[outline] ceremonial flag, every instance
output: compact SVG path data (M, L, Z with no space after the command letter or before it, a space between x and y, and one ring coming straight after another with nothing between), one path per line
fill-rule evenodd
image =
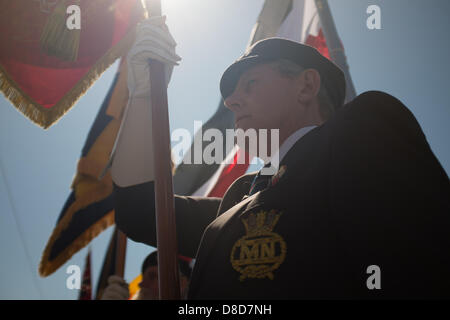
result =
M99 180L100 174L107 163L119 129L123 112L128 100L127 73L127 65L124 59L120 63L119 70L92 126L88 135L79 160L75 177L72 183L72 190L60 214L56 225L48 241L41 259L39 270L40 276L48 276L62 265L100 233L108 227L114 224L114 211L112 193L112 180L109 172Z
M46 129L67 112L108 66L127 52L134 39L135 24L144 17L140 0L13 0L0 0L0 89L16 108L32 121Z
M91 251L89 250L87 255L86 257L85 268L83 274L82 282L78 300L92 300L92 295L91 274Z
M288 13L282 23L277 33L277 36L290 39L316 48L321 54L330 59L329 51L323 31L316 5L315 0L293 0Z

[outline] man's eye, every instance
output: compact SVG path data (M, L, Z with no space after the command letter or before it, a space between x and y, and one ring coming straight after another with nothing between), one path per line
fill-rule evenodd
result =
M249 90L254 83L256 83L256 79L249 79L247 82L246 87L247 91Z

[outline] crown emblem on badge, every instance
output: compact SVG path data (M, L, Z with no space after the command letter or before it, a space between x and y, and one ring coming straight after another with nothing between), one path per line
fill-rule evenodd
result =
M272 232L282 213L275 210L261 211L257 213L250 213L247 217L242 219L246 231L246 235L239 239L233 246L230 257L232 267L241 274L240 278L241 282L247 278L265 278L274 279L273 271L277 269L285 259L287 248L284 240L279 234Z
M241 219L244 225L248 236L256 236L268 233L271 233L279 218L279 215L276 215L273 210L267 214L267 212L259 212L256 214L252 213L245 219Z

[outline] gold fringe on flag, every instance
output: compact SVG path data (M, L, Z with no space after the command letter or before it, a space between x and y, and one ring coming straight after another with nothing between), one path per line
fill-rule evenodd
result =
M61 0L54 9L47 20L41 35L40 42L41 48L46 55L55 56L66 61L76 62L79 48L81 29L74 29L70 30L66 24L68 0ZM79 0L72 1L74 4L79 5Z
M114 211L110 211L107 215L89 228L73 242L74 244L62 252L53 260L49 261L50 245L53 245L60 233L61 229L56 230L44 252L39 267L39 273L41 277L46 277L52 274L72 257L76 253L85 247L97 236L106 229L114 224ZM70 211L75 211L78 209L73 209Z
M43 278L51 274L70 259L73 255L86 246L97 236L107 228L114 224L114 210L111 211L104 216L98 221L92 225L79 236L66 248L52 260L50 260L50 254L55 242L60 236L63 231L69 226L74 214L92 204L103 200L112 193L112 186L108 186L103 183L98 183L98 181L90 177L85 177L86 181L84 182L87 184L96 185L93 192L84 194L71 204L62 220L58 224L58 226L54 229L50 238L44 250L39 266L39 273Z
M41 127L45 120L45 116L42 112L39 107L45 110L42 106L37 107L33 102L33 100L26 95L11 78L9 78L5 70L0 66L0 91L4 93L5 97L23 114L34 122L39 124Z

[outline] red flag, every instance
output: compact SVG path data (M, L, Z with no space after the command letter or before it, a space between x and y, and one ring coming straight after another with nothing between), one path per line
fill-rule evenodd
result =
M78 99L108 66L125 53L133 42L135 25L144 16L141 2L137 0L33 0L0 0L0 76L0 89L16 108L31 120L44 128L49 127L71 108ZM68 30L68 21L78 15L80 19L79 29ZM79 11L66 10L72 5L76 5Z
M212 189L208 191L207 196L210 197L223 197L229 186L238 178L244 174L247 170L249 166L250 162L249 155L240 149L238 149L234 154L233 158L233 162L230 164L225 164L228 162L224 160L225 167L220 171L220 175L213 185ZM245 162L241 163L237 160L240 158L242 152L244 152Z
M292 3L291 9L283 21L277 33L278 36L293 40L315 47L321 54L330 59L329 52L323 32L322 27L316 5L314 0L293 0Z

